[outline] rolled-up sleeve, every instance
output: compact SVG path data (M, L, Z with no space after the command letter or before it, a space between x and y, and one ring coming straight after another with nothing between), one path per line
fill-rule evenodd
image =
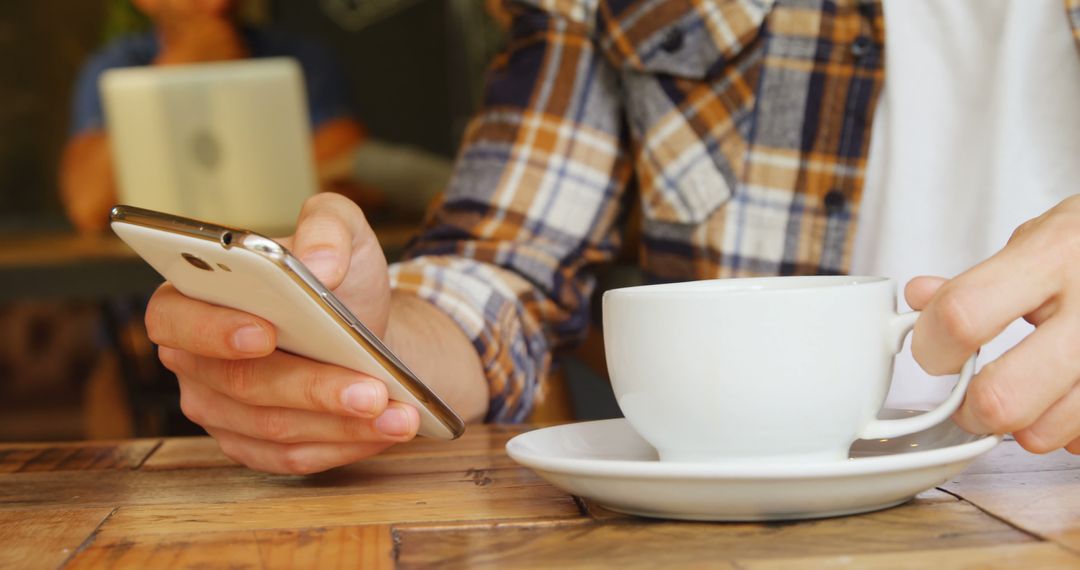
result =
M411 244L404 261L391 267L392 286L427 300L450 316L473 342L489 381L491 398L487 421L521 421L529 414L551 369L553 353L583 336L588 326L588 302L594 285L591 266L611 260L618 248L617 223L631 169L627 154L617 75L594 47L592 17L584 11L560 12L511 3L514 16L509 46L490 69L483 109L469 123L445 199L426 224L423 233Z

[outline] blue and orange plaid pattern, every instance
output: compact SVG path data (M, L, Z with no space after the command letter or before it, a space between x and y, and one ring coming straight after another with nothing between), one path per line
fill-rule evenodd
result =
M640 261L646 277L653 282L743 276L842 273L848 266L876 102L883 81L884 26L880 2L855 0L531 0L507 3L514 16L509 45L490 70L484 109L470 122L446 198L409 250L408 260L391 268L394 287L422 296L448 313L468 334L481 357L491 387L490 421L518 421L528 415L551 366L552 353L580 338L587 329L593 266L611 261L619 249L632 199L642 211ZM1080 29L1080 0L1064 0L1074 30Z

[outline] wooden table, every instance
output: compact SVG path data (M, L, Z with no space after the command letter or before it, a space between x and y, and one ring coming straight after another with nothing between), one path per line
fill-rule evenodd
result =
M353 466L310 477L270 476L233 465L208 438L0 446L0 568L266 568L595 567L646 568L681 566L732 568L880 567L925 567L1080 568L1080 459L1062 452L1033 457L1008 440L956 478L900 507L865 515L804 522L756 524L710 524L651 520L615 514L555 489L509 459L502 449L508 438L529 428L517 426L477 426L455 443L419 440Z

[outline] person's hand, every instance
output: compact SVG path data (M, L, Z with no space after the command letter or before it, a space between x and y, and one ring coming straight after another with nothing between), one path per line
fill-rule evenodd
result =
M216 438L225 455L253 469L276 473L304 474L321 471L374 455L397 443L413 439L419 427L419 415L413 407L389 400L384 383L364 374L276 350L274 325L252 315L186 298L167 282L155 292L145 313L149 338L159 345L159 358L179 378L182 412ZM338 194L319 194L305 202L294 237L281 241L376 334L383 337L389 320L390 292L386 262L378 242L357 205Z
M966 359L1016 319L1022 317L1037 327L1026 339L998 359L985 365L971 382L965 400L953 419L969 433L1013 433L1018 443L1031 452L1044 453L1063 447L1075 454L1080 454L1080 267L1080 196L1073 196L1042 215L1018 227L1002 251L951 280L933 277L918 277L906 286L906 297L913 309L924 311L916 324L911 347L916 361L931 374L955 373Z

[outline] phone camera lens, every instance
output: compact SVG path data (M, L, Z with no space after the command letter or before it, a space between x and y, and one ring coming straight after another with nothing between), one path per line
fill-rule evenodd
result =
M222 245L226 248L230 246L233 240L233 236L231 232L225 231L221 236L220 240Z
M188 263L197 268L202 270L209 271L213 271L213 268L207 262L196 256L185 252L180 254Z

